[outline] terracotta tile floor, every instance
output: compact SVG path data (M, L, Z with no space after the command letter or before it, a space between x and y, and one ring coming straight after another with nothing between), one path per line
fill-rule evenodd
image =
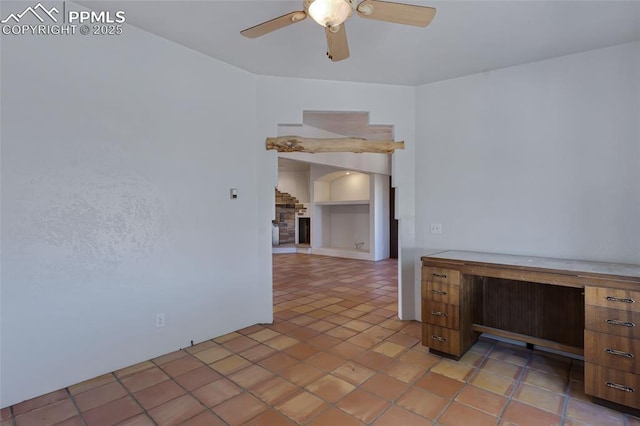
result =
M483 338L457 363L431 354L420 343L420 322L397 320L397 261L389 260L376 263L297 254L274 255L274 325L257 325L90 380L1 410L0 426L49 425L254 425L275 426L292 424L342 426L369 424L401 426L442 424L455 425L640 425L640 419L592 404L584 394L582 362Z

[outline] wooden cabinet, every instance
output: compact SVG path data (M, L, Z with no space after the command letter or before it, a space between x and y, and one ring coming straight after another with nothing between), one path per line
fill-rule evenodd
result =
M631 407L638 408L639 406L638 389L640 389L640 376L637 374L628 373L598 365L585 362L585 393L609 401Z
M423 274L423 279L430 282L447 284L458 285L460 284L460 272L456 270L428 267L423 267L422 276Z
M423 343L433 349L454 357L460 357L477 339L478 334L471 330L471 313L472 303L460 303L469 298L472 287L469 282L463 280L460 271L456 270L430 267L423 267L422 274L422 299Z
M441 327L431 324L423 324L423 343L431 349L446 354L452 355L459 358L464 351L461 348L461 339L459 330L455 330L450 328Z
M589 395L634 408L640 408L640 265L631 265L453 251L446 251L422 257L422 344L438 352L458 359L472 346L481 332L488 332L495 335L585 356L585 392Z
M585 393L636 408L640 408L640 322L640 292L605 287L587 286L585 290L585 301L586 305L585 318Z
M640 370L640 340L625 337L592 332L594 331L585 330L585 360L592 363L620 370L638 374Z
M585 312L585 329L612 335L623 336L636 339L640 339L640 312L637 312L586 305Z
M423 294L423 300L432 300L436 302L441 302L453 305L459 305L459 285L452 285L439 283L431 281L426 281L426 294Z

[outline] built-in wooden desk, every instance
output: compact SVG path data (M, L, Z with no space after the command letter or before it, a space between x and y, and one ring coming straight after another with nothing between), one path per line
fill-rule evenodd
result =
M459 358L472 346L481 332L585 356L585 392L591 396L640 409L640 265L621 264L456 251L446 251L422 257L422 344L435 351Z

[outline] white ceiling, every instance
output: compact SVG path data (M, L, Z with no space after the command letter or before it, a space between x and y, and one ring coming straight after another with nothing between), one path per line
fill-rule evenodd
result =
M628 42L640 40L640 1L472 1L404 1L413 4L437 7L437 15L426 29L364 19L354 14L346 23L351 57L344 61L334 63L325 57L326 43L323 29L310 18L256 39L248 39L240 35L241 30L292 11L302 9L303 0L289 1L119 1L103 0L78 2L96 10L125 10L127 23L256 74L331 80L339 80L409 85L416 85Z

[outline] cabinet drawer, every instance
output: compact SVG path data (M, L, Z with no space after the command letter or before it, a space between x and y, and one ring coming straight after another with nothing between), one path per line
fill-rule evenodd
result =
M585 304L587 305L600 306L608 308L630 311L636 312L640 312L640 292L607 288L601 287L587 286L585 289Z
M422 272L422 280L427 281L431 281L439 283L451 284L458 285L460 284L460 272L456 270L452 270L440 268L427 267L423 267Z
M435 350L456 356L460 356L460 332L458 331L433 325L429 324L423 324L423 343L431 349Z
M603 333L631 338L640 339L640 312L635 312L587 305L585 308L585 329Z
M423 307L424 307L423 314L423 322L448 328L459 329L459 307L455 305L451 305L435 301L427 300Z
M439 302L455 305L459 305L459 294L460 286L427 281L428 282L423 282L423 298Z
M585 361L595 364L633 373L640 374L640 340L625 338L627 337L609 335L586 330L584 342L585 346Z
M585 393L603 399L636 408L640 408L640 375L621 371L589 363L585 363Z

